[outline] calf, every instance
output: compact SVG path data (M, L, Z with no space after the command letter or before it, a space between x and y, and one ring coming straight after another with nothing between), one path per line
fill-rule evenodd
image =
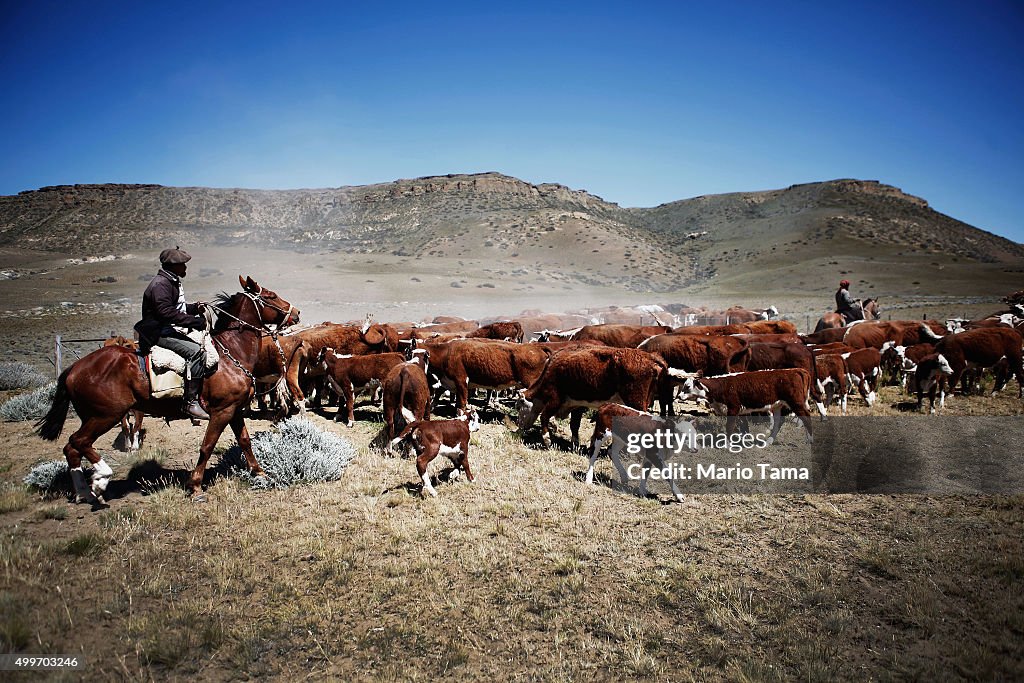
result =
M920 361L917 365L914 372L917 397L917 410L920 411L923 405L923 395L927 392L930 401L929 414L935 414L935 395L937 389L940 395L939 404L940 408L944 407L945 390L947 378L953 374L953 370L942 354L931 354Z
M647 326L620 324L600 324L598 325L588 325L583 327L570 338L574 341L597 340L611 347L628 348L636 348L647 339L653 336L671 332L671 327L661 325L653 326ZM555 337L550 337L549 341L556 341Z
M877 347L866 347L852 352L842 353L841 357L847 365L847 379L851 387L855 385L866 402L868 406L872 406L876 398L877 387L880 376L881 353Z
M390 442L389 447L393 450L406 439L410 440L416 453L416 463L417 471L423 483L423 490L436 498L437 493L431 483L427 470L428 464L439 455L445 455L451 460L455 468L451 478L457 477L459 469L464 471L468 480L472 482L474 478L470 468L468 457L470 433L479 430L479 421L475 411L465 412L455 419L435 421L424 420L412 422L395 438Z
M423 349L412 350L413 359L392 368L384 379L383 386L383 411L387 432L387 443L394 439L396 434L407 424L429 418L430 389L427 380L426 372L428 357Z
M402 353L385 353L362 356L338 355L330 347L325 347L321 352L318 362L326 373L327 379L333 389L343 396L347 407L347 426L351 428L354 423L354 391L356 387L365 387L374 382L380 384L394 367L406 362ZM341 420L342 412L340 406L334 420Z
M594 420L595 426L590 446L590 460L585 480L587 484L593 484L595 464L601 450L614 441L613 424L617 420L621 431L630 434L645 434L660 431L674 431L680 435L695 434L695 429L691 423L683 420L674 421L615 403L607 403L597 410ZM645 449L644 464L652 464L659 468L664 468L665 464L656 450ZM620 475L620 480L625 484L628 476L614 448L609 451L609 455ZM645 467L640 486L640 496L646 496L647 478L648 468ZM675 480L671 479L672 492L678 501L682 502L683 496L678 490ZM690 446L690 452L697 452L696 448Z
M646 410L651 404L668 369L665 361L641 350L609 347L594 347L574 350L567 350L554 354L535 383L522 393L518 406L518 430L526 430L540 417L543 444L550 446L550 419L554 416L563 417L575 408L586 407L597 407L609 401L621 402L638 410ZM578 431L581 412L575 410L571 426L573 443L578 444L579 438Z
M842 358L837 354L823 354L815 357L816 373L825 394L825 403L826 407L832 404L834 397L838 396L842 415L847 413L847 393L848 389L846 365Z
M782 425L782 410L787 407L798 416L805 428L808 442L812 440L809 410L807 404L812 378L805 369L783 369L747 372L708 378L688 378L683 385L684 397L706 401L715 413L727 416L727 432L733 434L736 416L756 413L772 415L773 427L767 443L773 443Z

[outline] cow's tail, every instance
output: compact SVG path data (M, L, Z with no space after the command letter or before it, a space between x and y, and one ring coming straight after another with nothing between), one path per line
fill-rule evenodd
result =
M417 420L406 425L399 435L392 440L389 445L392 450L396 448L416 430L420 426L421 421Z
M71 401L70 395L67 389L67 377L71 369L71 366L62 372L58 379L52 404L46 415L35 424L35 432L46 441L56 441L61 433L68 414Z

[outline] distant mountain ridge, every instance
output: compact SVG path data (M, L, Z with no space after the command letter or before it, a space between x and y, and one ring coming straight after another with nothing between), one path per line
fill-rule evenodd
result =
M1024 246L936 212L924 200L878 182L847 179L795 185L785 189L700 196L647 208L624 208L587 192L551 183L536 185L498 173L435 176L370 185L308 190L258 190L111 184L50 186L0 198L0 246L93 254L170 244L235 243L304 249L428 257L488 258L547 272L563 267L577 281L655 291L704 282L737 269L762 267L788 255L811 253L864 256L883 248L991 263L1016 262L1024 257Z

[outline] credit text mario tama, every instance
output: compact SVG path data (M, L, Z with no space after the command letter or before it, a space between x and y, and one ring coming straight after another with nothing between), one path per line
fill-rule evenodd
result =
M1024 421L1013 417L847 417L842 420L814 421L813 438L788 418L774 439L770 438L773 425L769 417L749 416L728 428L724 417L685 417L657 428L637 430L635 421L613 420L611 434L592 442L591 449L610 456L611 467L598 463L597 478L608 480L623 491L667 496L673 492L731 494L870 493L969 494L1024 494L1024 449L1018 448L1024 437Z

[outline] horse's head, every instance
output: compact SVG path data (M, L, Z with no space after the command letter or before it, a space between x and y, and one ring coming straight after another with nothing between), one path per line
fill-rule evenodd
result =
M239 274L239 281L245 294L255 305L260 324L267 325L276 325L278 331L299 322L300 311L289 302L285 300L273 291L261 286L250 277L243 278Z
M864 313L864 317L866 320L879 319L881 311L881 309L876 298L867 298L862 305L862 309Z

